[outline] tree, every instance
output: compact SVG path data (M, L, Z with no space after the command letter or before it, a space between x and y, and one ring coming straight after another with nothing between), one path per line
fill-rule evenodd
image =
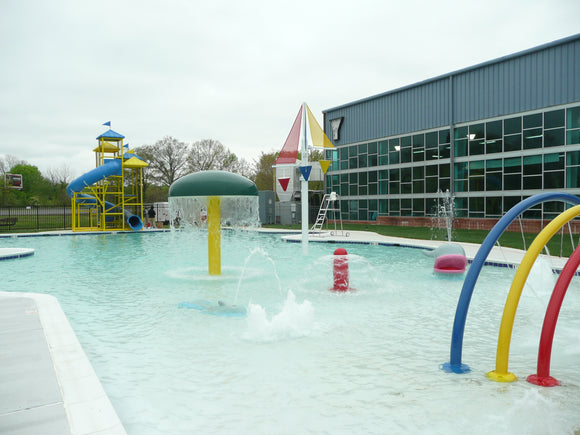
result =
M50 193L49 201L55 205L60 205L67 204L69 200L66 190L67 186L71 180L71 169L66 165L59 168L49 168L46 173L46 179L52 186Z
M161 140L157 141L154 145L148 145L136 148L135 153L145 160L149 165L144 171L144 185L150 182L161 185L169 186L175 181L185 175L187 170L187 160L188 148L186 144L170 136L166 136Z
M51 185L42 175L38 168L35 166L24 164L18 164L11 168L10 171L17 174L22 174L23 182L23 186L22 190L14 192L14 197L16 201L16 205L39 205L44 199L48 197L51 190Z
M191 147L187 160L188 164L188 168L190 172L195 172L207 170L224 170L238 173L240 170L244 169L241 165L236 155L227 148L219 141L212 139L202 139L204 140L194 142Z
M251 180L256 184L258 190L275 190L274 183L274 165L279 153L275 152L267 153L262 152L259 158L255 163L255 172Z
M0 173L3 179L5 174L10 172L12 168L20 164L26 165L28 163L23 160L21 160L16 157L12 155L6 155L0 158ZM2 180L2 186L4 181Z

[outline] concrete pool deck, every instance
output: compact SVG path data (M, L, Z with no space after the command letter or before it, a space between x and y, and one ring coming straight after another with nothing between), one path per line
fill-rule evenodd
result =
M0 291L0 381L2 385L0 392L0 433L29 435L44 434L104 434L108 435L127 434L124 428L56 298L45 294L8 292ZM330 243L346 246L356 243L399 246L423 249L434 249L446 242L430 240L418 240L378 235L372 232L346 231L337 236L326 233L309 235L309 243ZM497 266L517 266L526 252L517 249L493 247L486 263ZM0 248L0 260L19 261L34 254L34 249ZM262 233L277 234L286 242L300 242L302 236L299 230L259 229ZM474 258L480 245L468 243L460 243L470 261ZM547 258L552 268L561 269L568 258L541 256ZM72 235L72 232L62 231L35 235ZM147 233L163 231L148 230Z

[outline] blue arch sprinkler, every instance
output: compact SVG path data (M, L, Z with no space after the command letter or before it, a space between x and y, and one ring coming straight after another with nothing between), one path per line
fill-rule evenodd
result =
M233 226L259 226L258 205L258 189L254 183L241 175L223 171L201 171L183 177L174 182L169 188L169 198L170 212L174 218L179 218L181 223L185 225L203 226L207 225L208 237L208 270L210 275L221 275L221 223Z
M464 332L468 309L477 279L482 268L491 250L504 231L520 214L537 204L549 201L561 201L572 205L580 204L580 198L571 194L560 192L544 192L527 198L514 206L499 220L489 233L481 245L466 275L459 299L454 320L451 343L450 356L450 361L440 365L443 370L450 373L467 373L472 369L466 364L462 363L462 353Z

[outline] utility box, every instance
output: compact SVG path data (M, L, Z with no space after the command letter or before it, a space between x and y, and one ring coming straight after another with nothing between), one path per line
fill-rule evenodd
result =
M275 192L271 191L259 191L259 217L261 224L275 224Z
M289 202L278 202L278 219L277 223L284 225L290 225L299 223L300 209L294 201Z

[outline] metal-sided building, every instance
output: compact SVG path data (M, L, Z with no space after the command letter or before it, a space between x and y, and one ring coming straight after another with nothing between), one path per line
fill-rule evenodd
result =
M580 196L580 33L563 39L398 89L329 109L324 111L324 129L337 148L327 153L333 162L326 176L326 191L340 194L343 219L354 221L372 221L376 219L385 223L401 224L401 221L431 217L438 198L448 191L455 199L456 216L474 222L497 219L522 199L543 191L563 191ZM565 204L549 202L525 212L524 219L551 219L564 210Z

